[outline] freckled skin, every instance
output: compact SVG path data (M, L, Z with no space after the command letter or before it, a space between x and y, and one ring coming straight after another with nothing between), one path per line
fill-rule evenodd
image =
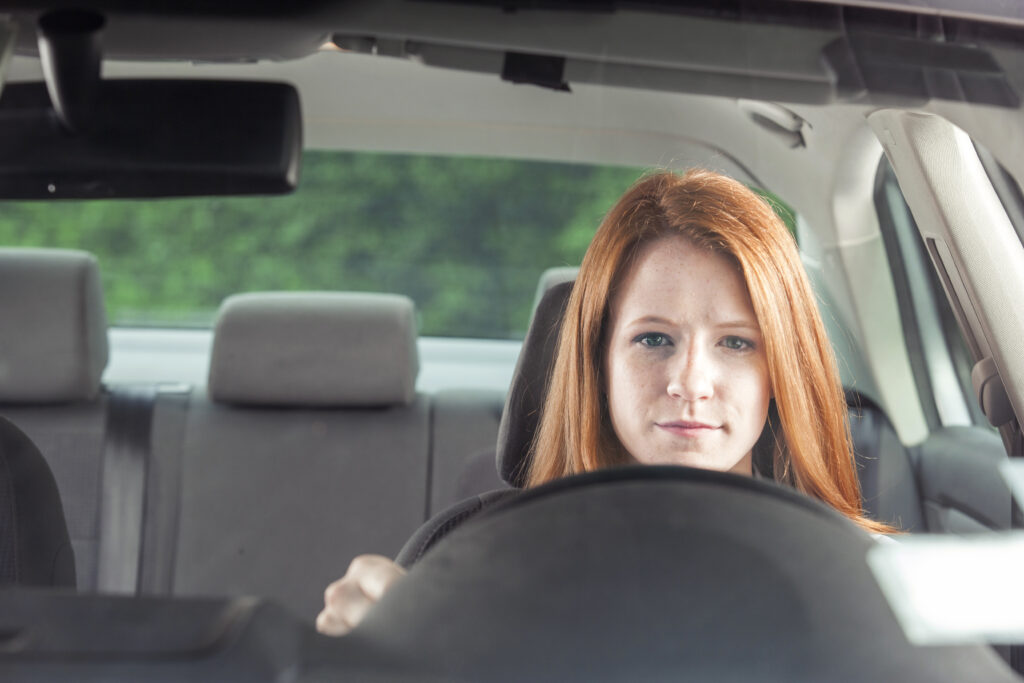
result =
M609 408L613 429L626 450L641 464L675 464L751 475L751 451L766 423L771 392L763 341L742 275L727 257L697 247L683 237L669 236L643 246L612 302L604 362Z

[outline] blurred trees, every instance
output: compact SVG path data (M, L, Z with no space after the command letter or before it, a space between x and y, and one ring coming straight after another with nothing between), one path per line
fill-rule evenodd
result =
M78 248L93 252L100 260L110 321L122 325L209 325L222 299L235 292L269 290L341 290L407 293L418 305L421 335L484 337L520 337L525 330L537 281L545 267L578 264L599 221L621 193L642 174L640 169L508 160L306 151L299 191L284 197L214 198L132 201L7 202L0 210L0 245Z

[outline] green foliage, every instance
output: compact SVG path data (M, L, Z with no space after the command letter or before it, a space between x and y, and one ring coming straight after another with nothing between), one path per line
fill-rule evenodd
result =
M337 290L400 292L413 298L421 315L421 335L478 337L522 337L539 274L548 266L577 265L603 215L640 173L640 169L508 160L306 151L299 191L284 197L215 198L132 201L9 202L0 209L0 245L78 248L94 253L100 261L110 320L119 325L209 325L222 299L235 292L273 290Z

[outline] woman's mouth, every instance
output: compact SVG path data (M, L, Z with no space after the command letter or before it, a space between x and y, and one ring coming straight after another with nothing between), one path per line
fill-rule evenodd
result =
M708 435L722 427L706 423L695 421L668 421L670 422L655 423L659 428L672 434L678 436L690 438L697 438Z

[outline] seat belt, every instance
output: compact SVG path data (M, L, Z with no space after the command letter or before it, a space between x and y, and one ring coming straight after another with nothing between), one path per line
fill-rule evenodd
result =
M97 587L100 592L135 594L138 588L147 475L154 402L156 387L126 387L108 392L107 417L100 494L101 498L99 528L99 552L97 576Z
M161 386L155 398L154 413L160 416L153 426L149 459L143 517L141 553L136 592L141 595L168 595L172 594L180 505L183 445L186 431L186 418L192 391L191 386L180 384Z

